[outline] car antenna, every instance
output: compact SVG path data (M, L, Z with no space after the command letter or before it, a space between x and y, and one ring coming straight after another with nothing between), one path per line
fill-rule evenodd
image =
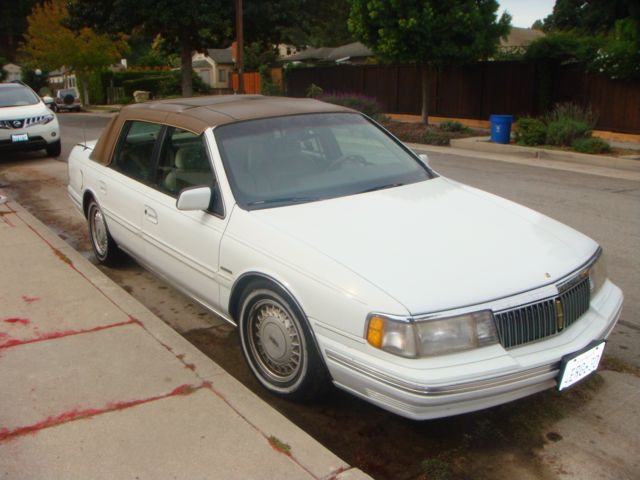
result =
M83 127L82 129L83 133L83 146L84 150L88 149L86 138L86 121L83 121L82 125Z

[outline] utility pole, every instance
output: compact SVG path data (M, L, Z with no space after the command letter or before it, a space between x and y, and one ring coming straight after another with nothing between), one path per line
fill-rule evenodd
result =
M238 93L243 94L244 92L244 81L243 74L244 70L243 57L243 46L244 42L243 35L243 25L242 0L235 0L236 20L236 34L237 50L236 61L238 73Z

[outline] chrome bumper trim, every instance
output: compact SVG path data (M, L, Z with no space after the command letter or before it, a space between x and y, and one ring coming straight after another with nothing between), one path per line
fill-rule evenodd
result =
M414 394L429 396L441 396L459 394L481 391L490 388L499 387L543 376L547 377L551 373L557 374L559 370L559 363L538 367L515 373L479 380L449 385L431 386L400 380L330 350L325 350L327 358L334 362L392 387Z

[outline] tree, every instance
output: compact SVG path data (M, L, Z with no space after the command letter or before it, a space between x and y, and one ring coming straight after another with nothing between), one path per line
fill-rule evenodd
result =
M87 84L89 75L94 72L99 72L118 60L127 47L125 42L121 39L114 41L106 35L99 35L89 28L83 28L77 32L72 31L64 25L67 14L65 0L47 0L43 3L36 5L27 19L28 25L24 43L21 50L31 63L45 70L55 70L65 65L76 73L84 90L84 102L89 104Z
M181 86L183 96L192 96L192 51L202 48L210 48L228 42L232 34L231 25L233 2L221 0L182 0L178 2L171 0L105 0L98 2L94 0L74 0L70 3L71 25L77 28L88 25L98 31L111 33L122 32L130 32L135 28L140 28L153 37L160 33L170 49L179 52L181 65Z
M0 2L0 56L6 57L10 61L14 61L16 52L19 44L26 29L27 25L26 19L37 0L9 0Z
M347 23L349 15L349 0L306 0L297 4L297 21L290 27L285 30L288 41L299 46L311 45L315 47L334 47L353 42L354 38L348 28Z
M640 3L636 0L556 0L552 13L544 19L544 31L561 31L574 30L584 35L605 34L613 29L617 20L630 17L640 23Z
M498 21L497 15L498 5L497 0L351 0L351 8L348 25L355 37L369 47L383 62L399 62L414 63L420 67L421 75L422 104L421 113L423 122L428 123L428 68L473 61L488 57L495 52L500 38L509 34L511 16L505 12Z

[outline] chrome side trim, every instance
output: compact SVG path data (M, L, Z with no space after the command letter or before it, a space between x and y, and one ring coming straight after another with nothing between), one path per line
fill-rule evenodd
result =
M481 380L449 385L431 386L400 380L342 355L327 349L325 353L328 359L345 367L349 368L374 380L409 393L427 396L441 396L476 392L488 389L512 384L518 382L544 376L544 381L549 374L557 374L559 370L559 364L555 363L511 374L504 375Z

